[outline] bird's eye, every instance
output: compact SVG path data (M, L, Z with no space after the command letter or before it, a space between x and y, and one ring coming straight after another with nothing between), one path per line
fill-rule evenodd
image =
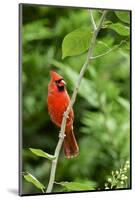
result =
M64 79L60 79L55 81L57 87L60 92L64 91L66 83L65 83Z
M64 79L58 79L60 80L56 80L55 83L58 84Z

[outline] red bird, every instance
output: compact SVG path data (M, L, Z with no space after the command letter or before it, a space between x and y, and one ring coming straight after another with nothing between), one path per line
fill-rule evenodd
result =
M64 77L62 77L54 71L50 71L51 79L48 85L48 109L52 122L58 126L59 127L61 127L61 125L63 117L63 113L65 112L70 101L70 97L69 96L66 89L66 84L63 78ZM73 109L72 109L69 114L67 119L65 131L64 146L64 153L67 158L70 158L74 156L77 156L79 152L79 149L74 135L73 128L74 114Z

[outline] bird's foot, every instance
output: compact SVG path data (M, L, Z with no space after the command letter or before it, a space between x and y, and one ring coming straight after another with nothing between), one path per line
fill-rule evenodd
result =
M63 135L60 130L59 134L59 138L65 139L63 138L66 136L65 133Z

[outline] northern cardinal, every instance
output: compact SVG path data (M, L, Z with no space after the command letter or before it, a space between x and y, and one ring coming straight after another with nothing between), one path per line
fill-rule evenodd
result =
M61 76L54 71L51 71L50 73L51 79L48 85L48 109L52 122L57 125L55 126L61 127L61 125L63 117L63 113L65 112L70 101L70 98L67 92L66 88L66 84L62 76ZM73 129L74 113L72 108L68 116L66 124L64 142L64 153L67 158L70 158L78 155L79 151L79 150L74 134Z

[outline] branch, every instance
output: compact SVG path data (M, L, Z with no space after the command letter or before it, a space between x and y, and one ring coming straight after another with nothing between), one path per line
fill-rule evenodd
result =
M99 58L106 55L115 49L113 48L111 49L110 49L104 53L93 57L90 58L93 59Z
M55 174L58 160L60 151L62 146L65 135L65 130L67 118L72 107L75 102L78 90L82 79L90 61L91 61L91 59L95 45L96 39L99 32L101 28L106 15L107 11L103 11L103 13L101 17L98 25L96 29L95 31L94 29L93 35L91 40L90 45L87 56L86 60L81 70L77 81L72 95L71 100L67 108L66 112L64 112L62 122L59 136L59 140L55 150L55 153L56 159L52 161L52 164L50 178L47 190L46 192L49 193L52 191L54 182L55 180Z
M90 16L91 22L93 26L93 30L95 31L97 29L96 24L94 20L93 13L92 15L92 10L88 10L90 11Z
M122 44L126 42L127 41L123 40L120 42L121 43L116 46L110 49L104 53L96 56L91 57L91 59L94 59L99 58L108 54L112 51L116 49L122 45Z

